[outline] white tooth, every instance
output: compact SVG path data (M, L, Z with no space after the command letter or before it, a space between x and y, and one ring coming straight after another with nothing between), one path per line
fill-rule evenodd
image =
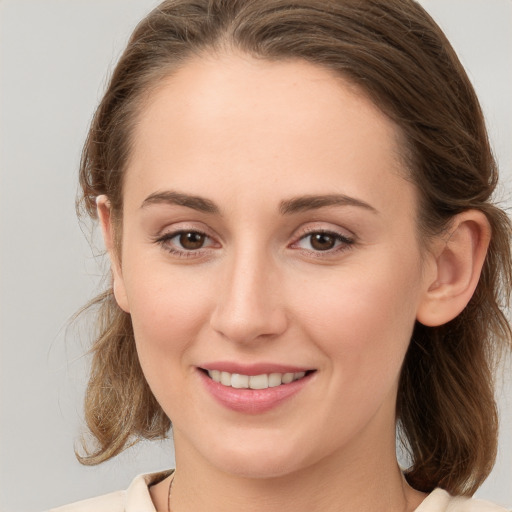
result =
M268 375L264 374L260 375L252 376L249 377L249 388L252 389L265 389L269 387L269 382Z
M221 379L221 372L218 370L212 370L208 371L209 376L216 382L220 383Z
M293 381L294 377L294 373L284 373L286 374L282 375L282 383L285 384L290 383Z
M245 375L237 374L232 374L231 379L231 386L234 388L242 389L243 388L248 388L249 386L249 376Z
M268 386L271 387L276 387L282 384L282 374L280 373L270 373L268 377Z
M220 381L223 385L227 386L231 386L231 374L223 371L220 376Z
M294 380L297 380L304 377L306 372L302 371L303 372L298 372L294 373Z

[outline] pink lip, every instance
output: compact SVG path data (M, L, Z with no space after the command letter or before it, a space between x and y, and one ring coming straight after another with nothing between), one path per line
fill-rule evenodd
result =
M225 407L234 411L247 414L260 414L275 408L301 391L310 381L314 374L313 372L300 379L287 384L260 390L244 389L238 389L223 385L214 381L203 371L198 370L198 373L205 387L212 397L219 403ZM273 373L265 371L258 373L250 373L249 375L258 375L264 373ZM248 375L246 368L242 373ZM287 373L280 371L275 373Z
M226 361L218 361L220 362L205 363L204 365L200 365L200 368L207 370L215 370L228 372L232 374L234 373L251 376L274 373L294 373L311 370L312 368L299 367L270 363L264 363L243 364Z

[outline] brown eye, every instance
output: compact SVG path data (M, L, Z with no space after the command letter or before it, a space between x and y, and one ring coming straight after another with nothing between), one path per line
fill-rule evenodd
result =
M316 250L321 251L329 250L335 247L337 241L335 237L327 233L316 233L311 235L310 236L310 243L312 248Z
M349 249L354 244L354 240L340 233L320 230L321 231L315 231L305 235L292 245L294 247L299 248L310 253L315 253L318 255L323 252L327 256L337 254Z
M202 248L205 242L206 235L198 232L184 232L179 235L179 243L184 249L189 250L196 250Z

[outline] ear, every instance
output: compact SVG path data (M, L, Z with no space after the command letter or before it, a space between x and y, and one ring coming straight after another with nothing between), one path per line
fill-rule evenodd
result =
M110 259L112 274L112 281L113 292L117 303L124 311L129 313L129 308L122 271L120 255L115 243L114 228L111 213L111 205L106 195L101 195L96 198L98 216L100 223L104 242Z
M440 236L438 240L434 242L432 256L432 265L426 275L425 290L420 303L417 314L417 320L427 326L437 326L447 323L461 313L470 300L477 286L485 259L491 235L491 230L487 217L479 210L469 210L454 217L447 233Z

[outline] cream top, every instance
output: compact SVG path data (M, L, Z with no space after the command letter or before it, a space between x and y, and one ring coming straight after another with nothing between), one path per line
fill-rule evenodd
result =
M65 506L52 509L48 512L155 512L149 491L149 486L160 481L173 472L168 471L137 476L131 483L127 490L115 492L101 496L88 499ZM472 498L460 497L453 497L443 489L435 489L414 512L511 512L502 507L489 502Z

